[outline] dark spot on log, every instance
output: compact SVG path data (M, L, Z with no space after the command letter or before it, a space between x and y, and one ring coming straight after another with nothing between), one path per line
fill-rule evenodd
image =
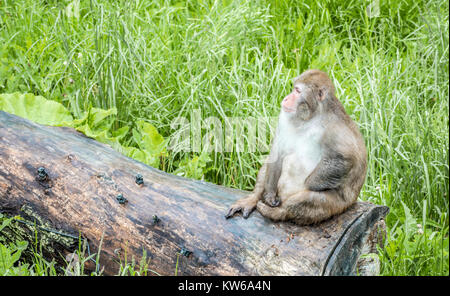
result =
M137 174L135 177L135 180L136 184L141 185L143 185L144 184L143 177L141 174Z
M66 157L66 159L70 162L72 162L75 158L76 157L72 154L68 154Z
M52 187L51 176L50 176L48 171L42 165L37 168L27 162L24 162L23 165L25 168L30 174L35 176L35 180L39 183L40 186L44 187L44 190ZM49 193L43 192L47 195Z
M47 180L49 177L45 168L43 167L39 167L37 170L37 180L42 182Z
M129 201L124 197L123 198L123 193L122 195L121 193L117 195L116 198L120 205L121 204L124 204Z
M181 254L179 255L182 255L186 257L188 257L193 253L184 247L182 247L179 253Z

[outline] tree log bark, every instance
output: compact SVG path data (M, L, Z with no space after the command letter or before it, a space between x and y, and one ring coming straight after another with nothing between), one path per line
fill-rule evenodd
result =
M224 217L227 209L234 201L249 193L204 182L171 175L124 156L106 145L89 138L70 128L43 126L13 115L0 111L0 212L9 215L19 215L25 220L14 234L20 237L26 237L32 224L36 224L39 232L46 233L44 245L48 255L57 259L77 247L77 242L72 238L80 236L87 239L91 253L97 252L103 234L99 263L105 274L117 274L119 257L126 253L129 261L132 256L137 260L141 258L144 250L150 260L148 267L160 275L174 275L178 260L178 275L343 275L377 273L363 264L361 270L356 271L358 260L362 252L374 252L374 246L382 242L385 232L383 219L389 211L387 207L360 201L343 213L317 225L300 227L290 223L273 223L255 211L248 220L238 216L227 221ZM144 185L140 186L135 183L136 174L143 175ZM129 201L121 205L116 198L120 194ZM47 175L37 173L40 167L44 167Z

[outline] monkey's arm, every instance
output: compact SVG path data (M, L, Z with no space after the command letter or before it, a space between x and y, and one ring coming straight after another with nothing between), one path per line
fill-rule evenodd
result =
M323 191L328 190L335 189L342 185L345 179L353 165L352 161L349 157L345 157L344 154L337 151L329 150L325 154L317 166L304 182L308 190L315 191Z
M267 167L266 174L263 186L262 199L269 205L275 207L280 204L280 199L277 194L278 188L278 182L281 174L282 166L282 158L279 149L278 145L276 138L269 157L266 163Z

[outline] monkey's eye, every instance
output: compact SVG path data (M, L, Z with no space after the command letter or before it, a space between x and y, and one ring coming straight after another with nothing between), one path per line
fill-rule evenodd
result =
M300 94L300 89L297 87L295 87L294 90L296 93Z

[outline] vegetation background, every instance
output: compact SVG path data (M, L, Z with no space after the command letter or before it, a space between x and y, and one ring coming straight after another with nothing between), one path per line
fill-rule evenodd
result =
M391 211L387 218L388 243L380 253L382 275L449 275L449 269L449 29L449 1L412 0L234 1L193 0L187 1L19 0L0 0L0 95L0 109L47 124L72 126L130 156L168 172L232 187L249 190L254 184L262 152L193 153L167 149L167 140L175 131L170 125L179 115L190 119L193 111L200 108L202 119L213 115L222 121L229 117L272 117L278 115L281 99L290 91L292 78L310 67L325 70L334 80L339 98L364 135L368 151L368 175L359 199L389 206ZM0 232L0 274L54 274L57 270L43 260L36 248L36 260L30 263L21 262L20 254L27 244L2 244ZM63 108L50 106L46 99L62 104ZM4 224L11 221L0 216Z

